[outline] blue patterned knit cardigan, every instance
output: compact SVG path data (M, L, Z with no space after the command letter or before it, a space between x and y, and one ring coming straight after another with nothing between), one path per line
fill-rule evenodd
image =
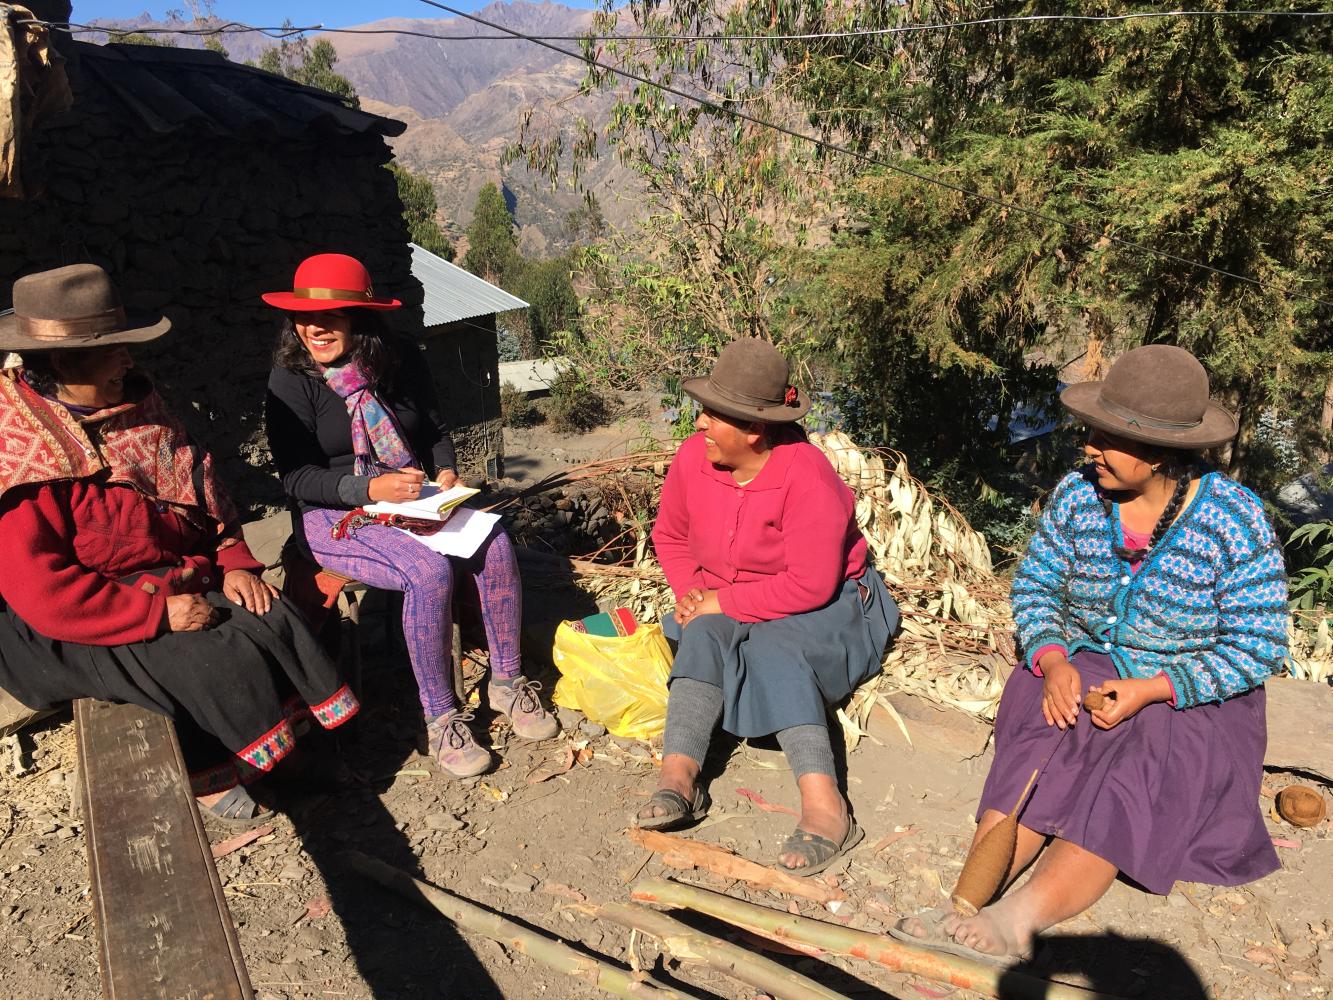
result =
M1122 543L1118 504L1108 518L1095 484L1081 471L1066 476L1052 494L1012 586L1011 601L1026 665L1031 669L1031 655L1049 644L1064 646L1071 655L1083 649L1109 653L1121 677L1148 678L1164 672L1174 688L1177 709L1221 701L1261 685L1284 661L1288 639L1287 577L1278 544L1257 496L1215 471L1204 475L1194 499L1147 555L1135 574L1112 548Z

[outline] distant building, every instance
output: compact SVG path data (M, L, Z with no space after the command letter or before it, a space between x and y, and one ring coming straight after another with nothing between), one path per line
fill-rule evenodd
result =
M422 343L458 453L460 475L495 479L503 476L504 444L501 420L497 313L528 308L528 303L417 245L411 243L411 274L422 287Z
M56 32L59 49L67 58L73 106L22 137L23 198L0 200L0 307L7 307L13 281L22 275L74 262L98 262L113 275L130 312L165 312L176 326L171 336L135 352L195 433L215 454L239 501L251 510L284 502L262 438L262 404L278 317L258 299L261 292L290 286L295 267L308 254L340 250L365 261L378 287L405 301L391 321L407 330L420 329L421 290L412 276L407 234L385 137L401 134L403 123L347 108L332 95L222 58L211 51L155 46L86 44ZM68 21L69 5L50 0L32 4L39 18Z

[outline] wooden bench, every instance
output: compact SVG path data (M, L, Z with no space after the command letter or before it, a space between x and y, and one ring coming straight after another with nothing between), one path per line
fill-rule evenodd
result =
M104 997L110 1000L247 1000L254 997L172 722L136 706L81 699L74 706L87 853Z

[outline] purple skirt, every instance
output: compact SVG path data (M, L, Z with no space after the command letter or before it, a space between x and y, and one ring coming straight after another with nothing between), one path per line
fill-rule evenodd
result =
M1266 742L1265 692L1261 687L1225 702L1178 710L1164 703L1152 704L1108 732L1094 727L1085 711L1061 742L1061 730L1047 725L1041 711L1043 680L1018 666L1005 685L995 725L995 756L977 812L1011 810L1034 770L1055 750L1019 818L1021 826L1074 843L1115 865L1122 874L1150 892L1166 895L1176 880L1231 886L1253 881L1278 869L1279 863L1258 804ZM1118 676L1109 655L1084 651L1072 657L1085 689Z

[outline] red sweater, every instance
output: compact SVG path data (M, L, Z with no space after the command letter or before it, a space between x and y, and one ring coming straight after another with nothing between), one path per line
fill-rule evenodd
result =
M216 541L170 509L160 510L156 503L129 486L100 484L87 479L14 488L0 502L0 597L34 630L55 640L107 646L148 640L167 631L166 597L175 594L220 590L223 575L233 570L263 570L243 541L218 551ZM147 570L159 571L129 586L117 579Z
M866 569L867 545L854 520L854 496L819 449L805 442L775 445L762 471L745 487L738 486L729 471L713 465L705 457L704 435L698 432L681 444L664 483L659 512L652 537L659 560L677 599L692 588L716 589L723 612L741 622L765 621L818 609L833 600L845 580L859 578Z

